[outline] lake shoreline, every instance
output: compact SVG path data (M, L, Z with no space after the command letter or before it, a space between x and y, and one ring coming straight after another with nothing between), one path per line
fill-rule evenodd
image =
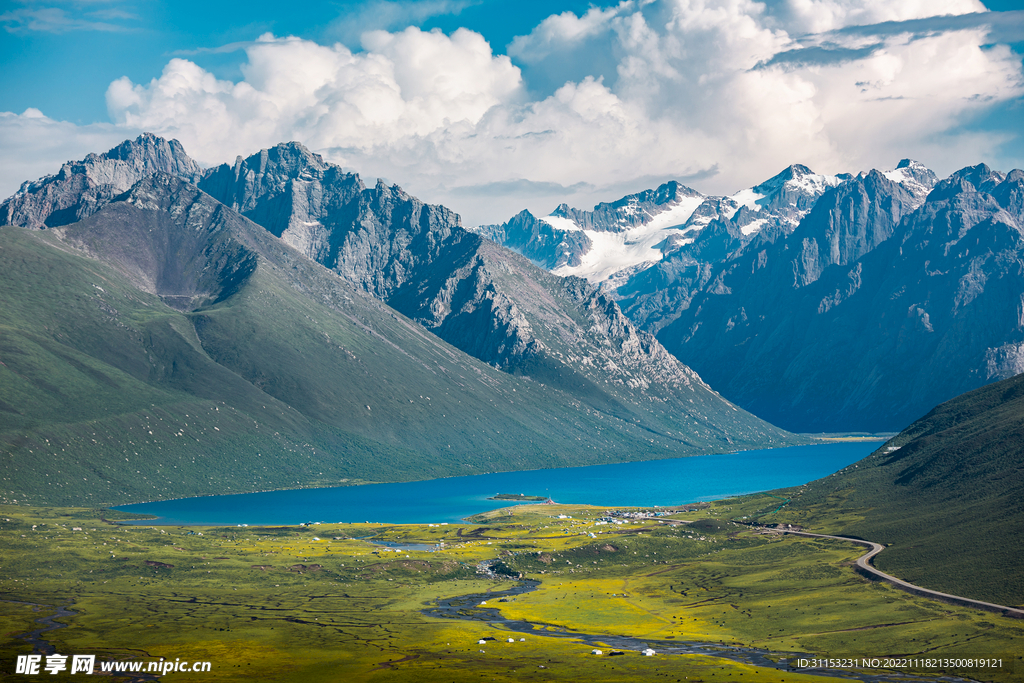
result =
M565 504L617 507L667 507L739 496L802 484L831 474L875 451L875 442L856 441L799 446L657 460L473 475L421 481L320 488L289 489L257 493L197 497L115 506L116 511L156 516L127 524L173 526L289 526L308 522L404 524L463 523L466 518L495 509L494 491L530 491Z

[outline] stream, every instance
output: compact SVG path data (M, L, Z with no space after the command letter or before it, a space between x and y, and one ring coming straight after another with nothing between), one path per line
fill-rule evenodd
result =
M707 642L643 639L622 635L591 634L572 631L557 625L508 619L501 615L500 607L490 607L491 602L508 601L516 596L536 590L541 582L531 579L519 579L515 587L505 590L471 594L436 600L432 606L420 611L427 616L480 622L498 631L525 635L575 639L595 648L634 651L639 652L651 647L658 655L695 654L721 658L758 667L771 668L789 672L856 680L866 683L976 683L972 680L951 676L926 676L897 672L872 673L844 670L817 668L797 668L794 664L798 658L816 659L823 656L796 652L776 652L762 649ZM492 579L509 580L509 577L496 575L491 569L492 560L477 564L478 572Z
M34 654L50 655L55 654L55 647L47 640L42 638L42 634L49 631L67 627L67 624L59 623L56 619L76 616L77 613L64 606L54 608L53 606L21 601L4 601L16 604L29 605L37 611L41 609L55 609L53 614L34 620L43 626L32 631L14 636L29 643L33 648Z
M60 623L55 620L76 616L77 612L70 610L68 606L56 606L20 601L4 601L16 604L29 605L37 611L44 609L54 609L53 614L34 620L43 626L32 631L14 636L27 642L33 647L33 653L45 656L55 654L57 649L51 642L41 636L44 633L62 628L67 628L68 624ZM160 677L146 673L138 673L118 672L114 675L123 677L130 683L140 683L146 681L156 681Z
M868 673L831 669L797 668L791 663L800 658L812 659L817 656L808 653L784 652L706 642L642 639L624 635L591 634L572 631L558 625L509 619L502 616L499 607L482 606L483 602L506 601L537 589L541 582L531 579L519 579L516 585L506 590L470 594L436 600L434 605L420 611L427 616L475 621L502 632L545 637L574 639L596 648L639 652L650 647L659 655L694 654L721 658L745 664L790 672L856 680L868 683L975 683L968 679L950 676L927 677L896 672ZM46 632L67 627L55 620L76 616L75 612L64 606L55 607L33 603L17 602L38 608L54 609L54 613L36 620L42 627L17 636L32 645L34 653L45 655L55 654L55 647L42 636ZM489 578L500 580L510 579L493 573L491 566L493 560L478 563L478 571ZM120 673L130 677L130 681L154 681L159 677L141 673L135 674Z

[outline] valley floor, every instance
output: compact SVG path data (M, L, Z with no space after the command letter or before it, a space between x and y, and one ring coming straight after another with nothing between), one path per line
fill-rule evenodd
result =
M969 680L1015 681L1024 679L1019 643L1024 641L1024 622L929 600L860 577L851 566L863 548L842 541L765 534L742 523L777 508L778 499L755 494L656 517L614 516L615 523L599 523L610 511L586 506L523 505L487 513L464 525L320 525L305 527L169 527L123 523L125 515L105 510L0 506L0 620L0 671L19 681L34 677L14 674L17 657L34 651L22 634L44 627L34 622L64 606L63 628L41 632L36 643L43 654L96 655L96 662L211 662L208 673L168 673L174 680L221 681L743 681L899 680L898 672L932 680L941 673ZM833 670L802 673L776 662L800 655L834 658L880 658L878 667L857 672ZM911 659L1002 658L1002 667L984 670L960 666L884 669L885 657ZM498 593L520 584L519 576L536 583L535 590L505 595ZM66 671L53 676L42 670L38 680L78 679ZM728 656L756 650L768 656L738 661ZM651 643L657 654L642 657L638 643ZM690 648L689 643L704 644L692 654L670 654Z

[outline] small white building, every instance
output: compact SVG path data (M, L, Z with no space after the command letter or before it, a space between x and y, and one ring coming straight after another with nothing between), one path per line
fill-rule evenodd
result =
M642 654L645 656L653 656L656 654L655 650L651 649L652 648L648 648L644 650L643 649Z
M594 649L593 651L592 649L592 654L595 655L599 656L603 654L602 651L598 649Z

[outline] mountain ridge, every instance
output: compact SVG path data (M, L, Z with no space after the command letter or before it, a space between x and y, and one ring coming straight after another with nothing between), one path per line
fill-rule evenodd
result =
M634 329L609 298L597 302L598 290L582 281L571 287L509 251L493 248L478 235L463 229L457 215L442 207L426 205L396 188L379 181L373 189L361 188L353 174L346 175L296 143L287 143L210 171L200 187L222 192L218 199L263 220L286 241L292 225L312 226L317 242L331 248L306 251L308 255L469 354L514 375L528 376L565 390L583 390L594 407L629 404L628 413L662 433L678 431L673 418L655 417L632 396L625 397L617 386L646 392L667 378L673 378L657 389L661 401L681 387L699 393L701 405L715 402L717 395L691 371L663 352L655 339ZM603 307L616 322L594 320L592 313ZM269 219L275 208L287 207L287 218ZM604 329L596 336L576 329L582 322L589 330ZM233 184L214 183L220 177L238 178ZM332 190L332 173L342 189ZM612 330L619 336L614 341L604 338ZM299 195L304 201L282 200Z
M793 431L894 431L917 418L938 402L1021 370L1022 328L1019 321L1020 243L1023 171L1001 174L984 165L966 168L941 181L920 163L903 158L894 170L826 177L795 164L764 183L726 198L706 198L688 219L689 231L655 258L602 283L637 327L656 335L663 345L732 401ZM513 246L536 260L541 241ZM558 230L551 224L553 235L545 244L558 243Z

